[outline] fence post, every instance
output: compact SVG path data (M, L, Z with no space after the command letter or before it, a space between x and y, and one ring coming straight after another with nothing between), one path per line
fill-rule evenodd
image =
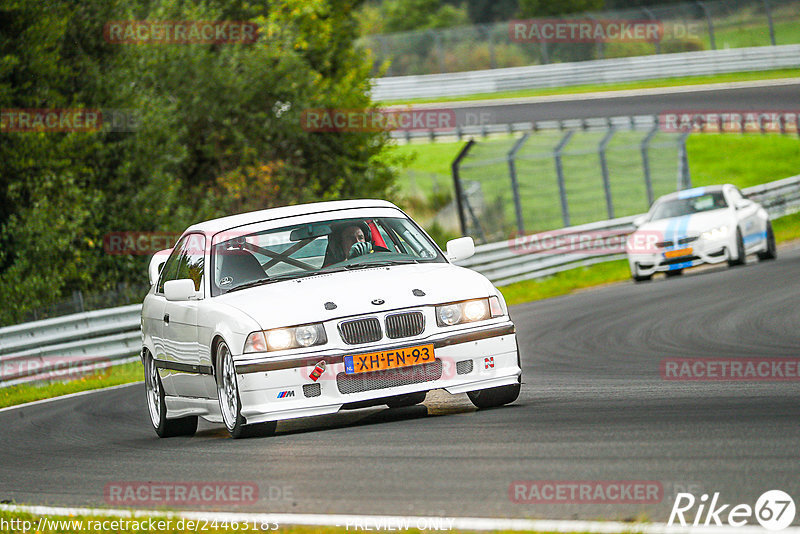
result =
M604 40L600 39L596 41L595 49L597 54L597 59L604 59ZM587 13L585 16L594 23L598 20L593 16L592 15Z
M493 69L497 68L496 58L493 35L492 34L493 25L489 24L485 24L478 27L484 32L486 36L489 54L489 68Z
M392 66L393 62L389 60L389 48L386 42L386 37L383 35L378 35L377 37L380 44L382 59L381 57L382 62L388 63L388 65L385 76L393 76Z
M645 7L640 8L651 21L657 22L657 19L649 9ZM660 40L655 40L654 43L656 55L661 53Z
M709 11L707 7L703 1L696 0L696 2L703 12L706 19L708 28L710 43L712 50L716 50L715 38L714 31L713 22Z
M574 132L573 130L568 130L558 143L554 150L554 156L561 204L563 225L566 227L570 226L570 219L563 170L562 159L562 154L563 150L571 138Z
M601 141L598 148L605 194L608 217L610 219L614 219L614 212L612 196L610 185L609 173L606 156L606 150L609 143L615 132L613 125L609 127L608 131Z
M451 169L454 183L454 187L456 198L456 203L461 231L462 235L466 235L466 222L463 203L463 193L460 176L460 166L461 162L471 149L475 143L474 139L470 139L457 156L451 165Z
M678 141L679 145L678 150L679 150L678 173L678 190L689 188L691 187L691 179L689 169L686 145L686 140L691 132L683 132L680 136Z
M659 120L656 115L654 127L650 130L642 141L640 146L644 176L647 194L648 208L653 204L654 198L651 175L650 170L648 148L649 150L649 145L653 138L659 130Z
M507 154L508 165L516 216L517 230L519 235L525 235L522 209L516 170L515 159L517 153L528 139L531 133L526 132L514 145Z
M549 64L549 56L547 48L547 44L546 41L542 41L541 43L540 41L540 47L542 54L543 65L544 64Z
M439 73L446 73L444 57L444 52L442 46L441 35L440 31L430 30L434 36L434 46L437 59L439 66Z
M776 45L775 33L774 30L773 19L771 13L770 5L768 0L762 0L765 10L767 18L769 29L771 43L772 47Z

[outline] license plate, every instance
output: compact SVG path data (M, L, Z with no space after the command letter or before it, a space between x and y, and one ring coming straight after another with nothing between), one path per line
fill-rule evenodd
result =
M413 366L434 361L434 348L432 344L408 347L376 352L349 356L344 357L346 374L354 374Z
M664 252L665 258L673 258L691 255L694 250L691 247L687 248L669 251Z

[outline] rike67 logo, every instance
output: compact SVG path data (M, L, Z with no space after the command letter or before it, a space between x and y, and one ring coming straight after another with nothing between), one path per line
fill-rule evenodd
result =
M740 504L733 506L729 504L724 504L719 501L720 493L715 491L709 502L709 494L703 494L698 500L692 493L678 493L669 518L668 525L672 525L677 521L680 525L685 527L689 523L684 514L691 516L694 512L694 519L691 526L723 526L740 527L744 526L754 519L764 528L773 531L777 531L787 527L791 524L795 517L796 510L794 501L786 492L779 490L769 490L760 495L753 507L748 504Z

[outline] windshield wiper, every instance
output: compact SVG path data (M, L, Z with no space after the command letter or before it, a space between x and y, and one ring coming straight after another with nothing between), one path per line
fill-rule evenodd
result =
M241 284L236 286L226 291L226 294L232 292L242 289L244 289L262 285L271 281L271 278L263 278Z
M377 267L398 265L411 264L418 264L419 260L410 259L408 260L387 260L370 262L360 263L349 265L344 268L349 270L356 269Z

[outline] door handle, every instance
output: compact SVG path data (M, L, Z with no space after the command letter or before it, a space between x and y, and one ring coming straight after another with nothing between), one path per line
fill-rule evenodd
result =
M165 314L164 313L163 320L165 324L169 324L169 314Z

